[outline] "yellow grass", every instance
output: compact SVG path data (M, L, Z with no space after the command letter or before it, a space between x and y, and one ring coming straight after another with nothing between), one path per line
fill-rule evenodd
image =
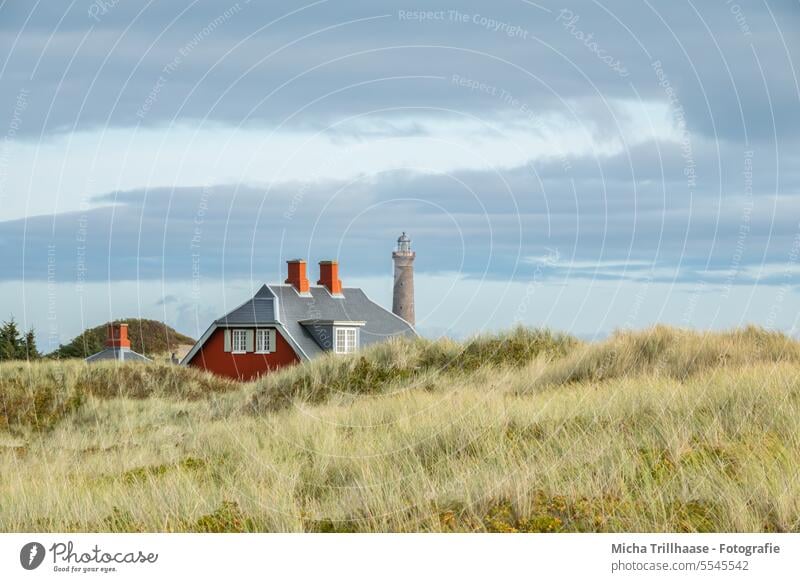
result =
M504 342L483 337L480 344L392 343L350 358L329 358L246 385L234 386L194 371L163 367L104 366L89 370L79 362L0 367L0 410L5 406L6 426L0 429L0 531L800 531L800 374L798 343L779 335L751 329L723 334L701 334L658 328L613 336L601 345L515 333L503 337L510 349L501 357ZM36 422L38 393L51 393L40 405L47 422ZM8 413L12 401L28 413ZM353 377L355 389L349 390L341 380Z

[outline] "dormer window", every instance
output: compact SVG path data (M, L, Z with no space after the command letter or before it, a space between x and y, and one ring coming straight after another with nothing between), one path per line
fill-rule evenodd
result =
M332 351L338 354L347 354L357 351L360 347L360 328L364 326L366 322L362 321L310 319L298 321L324 351Z
M355 352L358 348L359 338L358 328L352 327L337 327L335 330L335 339L334 352L340 354L346 354Z

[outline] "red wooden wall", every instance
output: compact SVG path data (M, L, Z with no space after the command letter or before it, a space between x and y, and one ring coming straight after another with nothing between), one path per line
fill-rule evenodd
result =
M247 353L243 354L235 354L224 351L224 329L217 328L203 346L187 365L207 370L216 374L244 381L251 380L270 371L300 362L291 346L280 333L276 333L276 350L268 354Z

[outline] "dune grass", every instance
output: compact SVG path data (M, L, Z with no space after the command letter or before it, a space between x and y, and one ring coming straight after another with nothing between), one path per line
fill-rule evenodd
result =
M82 364L42 364L43 368L0 367L0 392L7 403L9 394L39 393L23 380L64 376L59 382L48 380L53 395L81 395L44 424L18 414L0 430L0 531L500 531L800 531L800 382L796 341L756 329L705 335L658 327L644 332L619 334L600 344L581 344L572 339L520 330L505 336L475 340L475 345L444 342L386 344L352 357L323 359L246 385L233 385L191 370L100 367L88 371Z
M467 376L477 371L492 368L523 368L535 360L548 361L562 357L579 345L573 337L548 331L517 327L511 331L490 336L478 336L464 343L447 340L403 339L385 342L348 359L332 354L279 374L267 376L258 381L253 404L260 412L284 408L300 401L306 404L317 404L328 401L350 402L355 398L420 388L429 389L440 380Z
M571 352L569 357L551 366L527 388L534 389L551 385L598 381L642 374L680 379L726 367L739 367L761 363L800 362L800 343L780 333L768 331L753 326L725 332L701 333L662 326L657 326L643 332L617 332L602 344L588 344Z
M178 367L163 362L145 365L104 362L87 365L81 360L45 360L34 362L0 362L0 431L16 431L29 428L46 430L82 406L87 397L142 399L157 396L165 396L190 400L207 397L212 394L241 389L240 384L190 368Z

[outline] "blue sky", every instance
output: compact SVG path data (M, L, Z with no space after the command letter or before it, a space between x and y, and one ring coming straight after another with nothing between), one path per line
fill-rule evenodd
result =
M798 29L800 4L796 1L740 2L460 2L455 5L426 2L157 2L79 0L63 4L14 0L0 3L0 285L5 313L38 330L45 350L113 317L153 317L198 337L213 318L244 301L262 282L283 281L287 258L322 259L339 258L344 285L359 285L381 304L391 305L391 250L401 230L411 233L417 256L419 331L460 337L521 323L559 329L590 338L659 322L705 329L753 323L796 334L800 265Z

